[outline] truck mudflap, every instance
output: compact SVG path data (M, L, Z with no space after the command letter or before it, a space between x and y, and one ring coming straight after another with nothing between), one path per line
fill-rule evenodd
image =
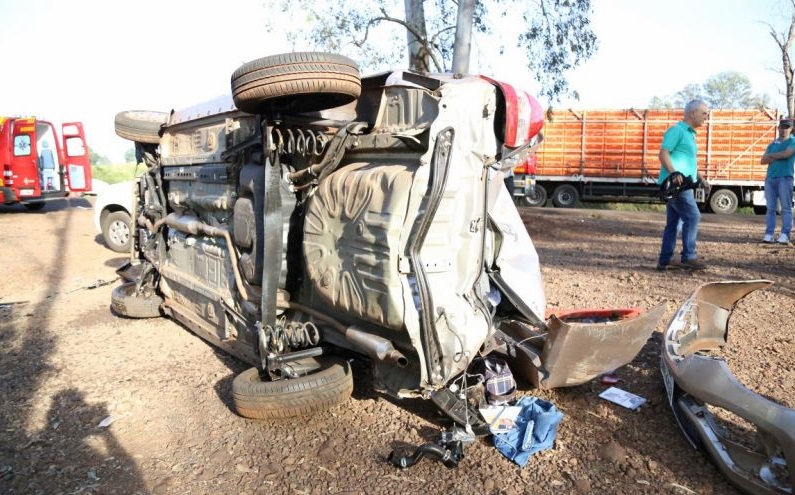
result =
M541 332L517 321L507 320L500 325L496 339L500 344L498 351L505 355L514 373L524 378L534 387L545 389L580 385L600 375L614 370L632 361L647 342L663 315L666 306L664 302L648 311L644 312L635 308L617 309L581 310L552 314L546 322L547 332Z
M664 336L661 355L661 370L669 404L682 431L692 446L706 452L730 482L748 494L792 494L795 487L795 410L784 407L748 389L737 381L723 359L703 354L726 345L728 334L728 322L736 303L755 290L770 286L773 282L766 280L707 283L698 288L676 313L669 324ZM745 431L753 436L753 440L742 442L732 438L711 411L710 407L724 409L743 419L746 424Z

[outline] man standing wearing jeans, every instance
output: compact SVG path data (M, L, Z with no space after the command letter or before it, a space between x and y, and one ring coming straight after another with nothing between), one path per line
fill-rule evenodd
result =
M680 187L687 182L696 182L709 191L709 184L697 173L697 157L696 128L703 125L709 114L708 105L700 100L691 100L685 107L683 120L670 127L664 134L659 155L661 167L658 183L662 184L669 175L680 172L672 177L672 182ZM695 200L693 188L687 188L666 202L666 224L663 234L657 269L661 271L676 267L680 267L692 270L701 270L707 267L697 259L696 243L700 212ZM682 220L682 242L681 265L672 264L677 238L677 225Z
M781 119L778 128L778 138L769 145L761 159L761 164L768 164L764 188L766 203L766 228L762 243L773 243L776 221L777 208L780 203L782 225L780 234L776 242L789 245L793 219L792 212L793 180L793 172L795 168L795 141L791 134L793 122L788 119Z

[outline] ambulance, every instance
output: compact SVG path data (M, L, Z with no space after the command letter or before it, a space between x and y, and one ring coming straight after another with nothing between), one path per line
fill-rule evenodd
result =
M0 167L2 171L0 178L0 204L8 205L21 204L31 210L37 210L43 207L46 201L66 197L71 194L90 191L92 178L89 154L82 122L63 123L61 127L60 137L52 123L32 117L0 117Z

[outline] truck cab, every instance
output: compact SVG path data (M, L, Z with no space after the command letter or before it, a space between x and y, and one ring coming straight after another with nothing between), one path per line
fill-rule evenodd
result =
M0 181L0 204L10 205L20 203L32 210L41 208L45 201L65 197L74 192L84 192L90 190L92 177L89 154L82 123L78 122L63 123L61 127L60 138L53 123L32 117L0 117L0 166L2 170Z

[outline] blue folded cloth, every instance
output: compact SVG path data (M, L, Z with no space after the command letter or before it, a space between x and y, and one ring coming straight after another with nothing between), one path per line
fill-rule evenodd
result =
M551 448L555 439L558 426L564 415L552 404L536 397L523 397L515 404L522 408L516 420L516 427L509 432L494 434L494 445L504 456L521 466L525 466L531 454L543 450Z

